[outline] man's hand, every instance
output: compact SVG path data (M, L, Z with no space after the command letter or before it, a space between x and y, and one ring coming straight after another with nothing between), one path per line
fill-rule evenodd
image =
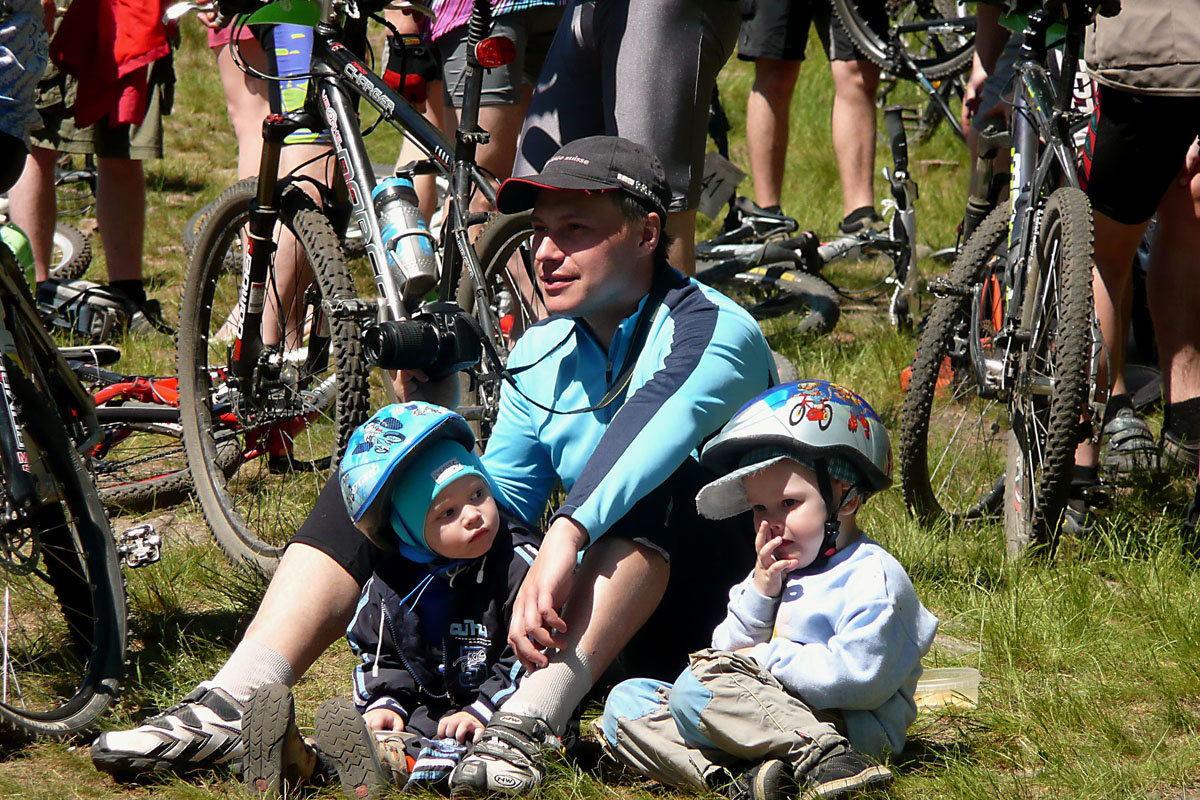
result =
M755 565L753 582L757 591L765 597L776 597L782 592L783 574L799 568L798 559L777 559L773 552L784 542L782 536L770 537L770 525L766 519L760 523L756 536L755 544L758 557Z
M568 517L559 517L549 528L537 556L523 582L514 604L509 639L521 663L530 671L547 665L549 660L542 650L552 647L558 649L565 649L567 628L559 612L571 592L579 551L589 540L586 531Z
M485 726L473 715L465 711L459 711L444 717L438 721L437 735L441 738L453 738L460 743L471 742L478 742L482 735Z
M380 707L368 711L363 715L368 727L374 731L380 731L403 732L405 728L403 718L396 711L386 708Z
M460 392L459 375L455 373L436 381L431 381L423 371L419 370L388 371L394 391L401 402L424 401L454 410L458 407L460 400Z

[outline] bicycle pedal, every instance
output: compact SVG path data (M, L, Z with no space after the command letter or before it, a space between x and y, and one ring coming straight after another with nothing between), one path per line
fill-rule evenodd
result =
M162 538L151 523L142 523L129 528L122 532L116 537L117 553L125 565L131 568L138 568L158 562L161 558L162 544Z
M353 297L351 298L336 298L323 301L322 305L326 313L333 319L354 319L366 321L373 321L378 313L378 305L376 301Z
M1094 510L1104 510L1110 507L1112 498L1107 485L1101 484L1096 484L1090 486L1084 487L1080 493L1082 500L1086 503L1088 507Z
M928 285L928 291L937 297L967 297L971 295L972 291L971 287L963 284L953 283L944 278L937 278L930 281Z

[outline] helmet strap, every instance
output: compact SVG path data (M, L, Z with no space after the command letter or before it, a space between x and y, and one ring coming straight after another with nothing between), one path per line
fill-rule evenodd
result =
M839 502L835 498L826 458L815 458L814 469L816 475L818 488L827 508L827 518L824 524L824 534L818 554L808 566L807 569L820 569L836 552L836 544L840 529L840 513L857 494L856 488L849 488Z

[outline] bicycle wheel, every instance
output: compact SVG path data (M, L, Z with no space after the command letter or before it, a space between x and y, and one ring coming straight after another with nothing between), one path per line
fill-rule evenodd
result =
M107 507L133 511L167 506L180 502L191 492L192 482L187 469L177 408L150 404L131 403L122 405L97 407L97 414L104 436L87 457L103 502Z
M1001 298L990 262L1003 245L1008 227L1007 207L995 208L965 244L946 280L960 292L936 300L920 335L901 415L899 463L905 502L913 514L925 524L944 518L956 522L1001 515L1005 452L1003 439L1007 424L1007 410L1001 399L980 397L978 377L972 366L969 350L973 342L988 355L991 336L999 325Z
M46 406L46 395L20 373L14 362L4 357L17 419L27 452L30 471L37 488L34 508L2 522L4 548L0 553L0 640L3 644L3 667L0 671L0 726L24 736L66 737L88 729L117 694L123 671L126 640L126 599L112 532L94 487L60 419Z
M477 305L474 283L465 270L460 278L456 294L456 303L479 319L486 313L496 334L492 343L499 355L506 360L508 352L522 333L546 314L539 301L528 244L532 235L532 227L528 212L510 215L495 214L482 228L475 242L475 248L485 279L484 291L488 300L486 311ZM498 410L501 382L482 384L473 375L464 376L461 412L470 421L477 423L481 444L485 444L492 423Z
M1080 440L1081 419L1087 395L1091 348L1093 303L1091 290L1093 245L1091 208L1085 193L1075 188L1062 188L1051 194L1044 210L1033 253L1037 269L1032 308L1023 314L1030 322L1029 347L1016 355L1017 367L1010 407L1011 431L1008 442L1005 501L1005 532L1008 551L1014 558L1030 545L1042 545L1053 551L1070 486L1075 448Z
M252 179L233 185L216 203L197 243L185 277L178 340L180 413L186 457L201 508L219 546L232 560L245 559L266 572L272 571L288 540L308 515L351 433L367 417L367 366L363 357L357 322L329 316L322 301L355 297L337 237L325 216L297 185L285 189L278 202L281 221L289 236L277 232L273 267L263 291L279 322L263 326L263 341L279 343L267 348L272 360L244 383L227 378L228 352L236 325L245 229L257 182ZM223 469L221 453L232 446L239 455L231 468ZM274 277L299 263L299 282Z
M90 265L92 258L90 237L82 231L68 224L60 222L56 224L53 239L53 247L49 277L62 280L72 280L82 277Z
M781 264L766 264L743 270L726 279L712 281L711 285L749 311L754 318L760 320L793 313L799 317L794 330L801 337L823 335L833 330L840 316L840 308L836 289L821 277L787 268Z
M168 507L180 503L192 493L194 486L187 464L178 407L151 403L125 402L96 407L103 435L101 440L88 454L88 462L104 505L126 511L142 511ZM217 466L227 472L241 455L233 441L223 442L218 451Z
M959 0L885 0L884 5L889 27L888 31L875 31L869 23L870 12L879 0L833 0L834 11L857 48L872 62L887 72L903 76L911 74L908 60L929 79L941 78L961 71L969 67L974 51L975 28L948 22L973 15L973 4ZM897 44L904 51L900 57L894 54L889 39L892 31L898 31ZM939 20L947 20L945 24L935 24Z

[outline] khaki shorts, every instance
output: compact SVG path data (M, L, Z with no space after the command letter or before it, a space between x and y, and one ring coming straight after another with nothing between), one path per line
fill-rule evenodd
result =
M106 118L81 130L75 126L73 112L76 90L75 78L62 72L52 63L38 86L37 109L42 118L42 127L31 132L31 139L34 146L66 153L133 160L159 159L163 157L163 116L169 114L173 102L174 78L171 55L152 64L149 79L149 95L145 117L140 125L127 124L109 127Z

